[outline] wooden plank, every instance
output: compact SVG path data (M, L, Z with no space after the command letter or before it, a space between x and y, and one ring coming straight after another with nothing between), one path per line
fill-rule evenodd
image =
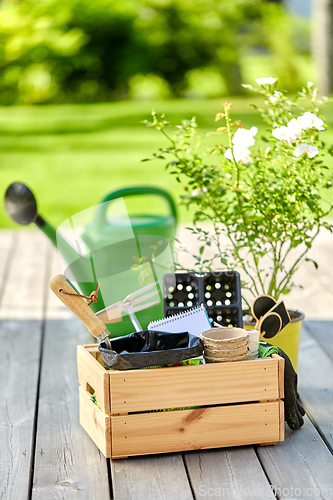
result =
M333 336L333 321L321 321L317 320L315 321L306 321L304 324L305 330L309 332L318 342L326 353L333 359L333 344L332 340ZM304 338L305 340L305 333Z
M193 500L193 497L182 458L180 454L172 454L167 456L145 457L146 458L137 457L120 460L111 461L111 465L112 477L114 500Z
M108 373L96 359L82 346L78 346L77 351L77 363L79 382L83 387L85 391L91 388L95 393L98 406L102 409L104 413L111 413L110 402L110 378Z
M0 472L0 498L19 500L27 498L31 463L31 449L34 432L34 422L38 376L40 356L40 344L42 324L37 320L0 320L0 410L1 432L0 461L1 465Z
M207 450L199 452L189 452L185 454L185 461L192 487L196 498L234 498L238 500L247 500L251 498L258 500L272 500L276 498L273 493L255 452L252 447L242 447L235 449L227 449L222 451L212 450Z
M332 260L332 253L331 249L332 243L332 234L328 230L322 229L311 250L308 256L314 259L319 265L318 269L315 268L312 262L307 262L302 265L299 273L298 283L306 285L302 291L295 289L292 293L294 297L298 297L298 303L300 310L305 311L307 318L323 320L333 320L333 310L332 306L333 296L332 281L333 277ZM320 297L320 300L314 298Z
M277 359L279 364L278 365L278 376L279 394L279 398L284 398L284 378L285 362L284 358L273 352L272 357L273 359Z
M333 298L332 289L323 284L323 278L327 273L331 265L331 261L327 262L322 253L320 252L318 261L320 269L316 270L311 262L304 263L296 274L295 279L295 284L305 287L300 290L298 286L293 289L286 300L289 308L300 310L306 314L306 318L317 319L333 319ZM315 296L317 299L313 300Z
M58 298L54 293L48 293L47 312L47 318L50 319L73 319L75 316ZM60 261L58 252L56 248L52 246L52 269L50 278L58 274L63 274L64 270L62 265Z
M331 498L333 494L333 481L332 477L333 463L333 457L320 435L307 416L303 427L297 431L292 431L286 426L285 441L278 443L274 449L259 449L258 453L270 480L277 492L278 497L289 498L309 498L316 496L320 498ZM301 346L299 360L299 391L303 402L328 442L332 444L333 384L333 373L332 362L315 340L303 325L301 340ZM331 495L328 494L330 489L331 487Z
M0 303L3 295L5 281L10 269L17 244L18 238L18 232L11 230L1 230L0 233L0 286Z
M279 421L279 401L272 402L202 408L190 410L137 414L111 417L112 453L113 457L156 453L160 453L219 447L225 447L266 442L278 441L280 432ZM226 433L220 430L226 428Z
M42 316L44 297L45 274L48 243L46 239L35 239L31 231L20 231L18 235L17 246L12 248L13 260L8 272L6 281L3 285L3 298L0 315L3 319L0 323L0 410L1 432L0 461L1 465L0 476L0 498L18 500L27 498L28 494L32 458L31 454L34 436L34 423L39 370L42 327ZM22 311L31 310L34 319L24 318ZM38 259L29 257L39 254ZM33 286L30 282L33 275Z
M40 389L34 479L32 494L32 499L58 498L71 500L78 495L84 498L95 498L99 500L109 499L110 495L106 460L86 433L79 423L79 394L76 355L77 345L91 341L91 336L77 318L71 319L47 319L45 329L45 337Z
M224 363L215 363L204 365L145 370L132 370L116 372L110 372L111 386L111 413L119 413L189 406L200 406L226 403L279 399L278 374L278 359L266 358L242 362Z
M312 498L331 499L333 492L333 481L332 477L333 463L333 457L308 418L305 416L305 424L299 431L293 431L286 427L286 438L284 442L279 442L273 447L259 447L257 452L266 473L278 498L299 498L303 499Z
M305 325L302 329L299 369L299 390L302 401L306 409L333 451L333 362L331 357L327 352L327 336L332 329L332 326L328 327L327 334L321 336L325 338L324 346L325 350L310 333ZM319 336L322 331L322 325L316 326L316 323L311 323L311 332L316 332Z
M42 233L38 231L23 230L19 232L17 244L13 256L13 261L3 294L2 302L0 312L0 318L9 319L41 319L43 314L43 309L44 305L43 301L47 263L49 259L50 243Z
M90 437L106 458L111 458L112 454L111 445L111 417L100 409L91 399L91 395L81 386L79 388L80 406L80 423Z
M111 413L110 402L110 377L106 370L102 366L91 354L85 346L78 346L77 351L77 362L79 383L83 386L84 390L88 390L87 384L95 393L97 402L103 412L108 414Z
M279 408L280 416L279 414L280 424L280 432L279 441L283 441L285 438L285 419L284 402L280 400L279 403Z

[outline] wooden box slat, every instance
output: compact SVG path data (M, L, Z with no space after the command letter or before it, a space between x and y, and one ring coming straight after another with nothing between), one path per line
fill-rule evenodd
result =
M111 413L110 402L110 379L108 371L97 361L97 356L100 356L97 343L81 346L79 345L77 349L77 359L79 384L84 387L84 389L95 393L98 405L105 413Z
M79 383L89 390L87 383L95 392L98 405L106 414L122 413L188 406L198 406L244 402L279 399L283 397L283 365L284 361L282 357L260 359L243 362L220 363L194 366L185 366L157 369L117 371L107 370L97 361L100 357L97 346L96 345L78 346L78 363Z
M107 459L112 456L111 447L111 421L110 416L102 411L91 399L91 395L81 386L79 387L80 415L80 423L85 430Z
M143 454L174 452L210 448L255 444L270 442L276 442L280 440L280 401L273 402L211 407L189 410L162 412L111 417L112 453L113 457Z
M111 413L119 413L190 406L201 406L242 402L279 399L280 395L278 380L278 361L267 358L244 362L217 363L204 365L145 370L135 370L110 373L111 401Z

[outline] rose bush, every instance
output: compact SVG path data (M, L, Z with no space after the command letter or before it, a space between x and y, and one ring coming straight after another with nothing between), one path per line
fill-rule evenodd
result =
M322 226L332 231L332 226L326 219L332 208L331 200L325 199L325 193L332 185L332 175L322 158L328 153L332 155L332 148L327 148L320 136L325 130L325 123L319 115L320 106L325 99L318 100L316 90L310 81L292 101L283 91L278 89L276 78L257 78L258 87L244 86L264 96L264 108L258 109L267 128L258 141L258 128L245 129L240 122L231 118L231 104L224 102L224 110L216 115L216 121L225 120L224 124L208 136L219 135L219 141L207 150L202 147L202 141L195 118L181 123L172 136L165 131L168 123L163 116L159 119L154 111L152 121L145 121L146 125L160 130L170 143L161 149L152 157L166 160L171 156L166 165L179 182L185 182L182 202L188 206L195 206L192 231L201 243L199 254L194 256L196 263L192 271L202 271L237 269L241 272L243 290L249 291L254 297L262 293L269 294L277 300L281 294L287 294L294 284L293 277L304 259L311 260L307 255ZM226 248L221 243L222 234L228 238L229 244ZM211 222L211 229L201 225L202 222ZM306 107L299 105L303 100Z

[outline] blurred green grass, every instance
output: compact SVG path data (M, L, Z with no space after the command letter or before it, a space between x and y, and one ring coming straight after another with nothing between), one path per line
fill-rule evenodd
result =
M166 118L173 126L179 124L181 120L195 116L202 131L214 130L217 126L214 120L216 113L223 110L222 101L233 101L232 118L241 120L246 127L256 126L263 131L264 126L258 113L250 106L251 102L261 103L254 98L224 98L213 100L179 100L134 102L127 101L103 104L9 107L0 109L0 183L2 200L8 184L17 181L25 182L36 195L40 214L53 225L57 226L70 216L98 203L105 194L119 188L140 185L153 185L167 189L178 203L183 187L165 169L165 162L158 160L141 163L142 159L150 157L158 148L166 145L167 141L160 132L146 127L140 122L149 118L153 108L157 113L166 113ZM158 211L154 200L146 198L135 204L137 210ZM2 201L0 207L0 227L18 227L7 215ZM333 124L333 105L329 104L324 110L328 125ZM186 222L190 220L190 215L184 207L179 207L180 220ZM327 144L333 144L333 130L329 129L324 137ZM327 162L333 171L333 162Z

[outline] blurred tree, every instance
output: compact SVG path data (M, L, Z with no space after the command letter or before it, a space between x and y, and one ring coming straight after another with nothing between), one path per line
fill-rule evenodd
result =
M250 47L275 53L286 73L291 75L290 82L294 80L290 34L285 27L287 17L282 6L262 0L168 0L68 0L22 0L18 3L14 0L4 0L0 5L0 102L4 104L19 102L28 103L51 102L85 102L129 97L129 81L136 75L148 75L152 81L166 81L174 96L183 96L188 84L187 76L194 69L220 74L229 95L242 92L240 60L242 52Z
M319 89L321 94L328 95L333 93L333 0L314 0L313 9L313 32L312 41L314 58L317 65L319 76Z

